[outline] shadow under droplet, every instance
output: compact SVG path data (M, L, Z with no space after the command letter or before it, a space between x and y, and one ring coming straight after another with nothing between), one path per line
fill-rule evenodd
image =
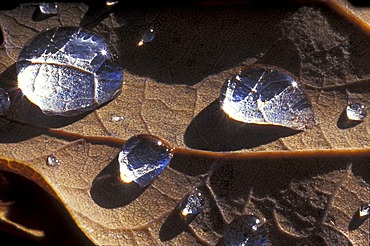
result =
M178 204L165 221L162 225L160 229L159 235L160 239L162 242L171 240L180 234L188 229L188 225L196 218L196 215L188 215L185 217L181 215L180 207L179 205L181 204Z
M350 231L358 229L369 217L370 216L360 216L360 211L358 208L357 210L353 216L348 226L348 230L350 230Z
M94 202L100 206L104 208L115 208L125 206L130 203L142 194L142 192L148 187L141 187L134 182L127 184L123 183L120 179L119 170L119 164L117 159L115 158L96 176L92 183L90 194Z
M346 129L354 127L361 123L363 121L357 121L349 120L347 117L346 113L346 109L345 108L339 117L337 123L337 127L341 129Z
M186 130L184 138L185 143L188 147L196 149L216 151L233 151L242 149L251 148L272 142L280 138L294 135L301 132L301 131L279 126L268 125L248 124L236 121L229 118L220 108L218 100L215 100L195 117Z

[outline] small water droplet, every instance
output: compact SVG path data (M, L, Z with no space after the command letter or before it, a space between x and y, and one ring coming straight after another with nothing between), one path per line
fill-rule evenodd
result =
M223 239L226 245L231 246L255 246L259 245L263 246L266 245L268 238L268 233L266 225L261 221L261 219L254 215L245 215L238 217L231 222L226 230L224 234Z
M59 161L53 153L52 155L48 156L47 161L47 165L50 166L54 167L55 166L59 166Z
M117 62L115 52L113 52L113 48L104 38L97 34L87 30L77 27L56 27L41 32L34 37L28 44L24 46L19 55L16 66L17 72L18 85L22 92L30 101L36 105L46 114L51 115L74 116L96 108L105 103L113 99L120 94L123 82L123 70Z
M141 39L138 44L138 46L140 46L144 44L144 43L148 43L153 41L155 37L155 32L153 27L150 27L150 28L144 31L142 35Z
M106 1L106 6L108 7L112 7L118 4L119 1L117 0L115 1L109 0Z
M155 179L168 165L173 155L171 146L157 137L146 134L140 134L142 135L137 135L127 140L124 145L118 156L118 160L120 167L120 177L123 182L128 183L134 181L142 187L149 185L151 181Z
M114 122L119 122L123 120L124 120L124 116L122 116L112 115L111 117L111 121Z
M365 105L364 105L360 103L349 102L346 108L346 113L349 120L358 121L363 121L367 115L367 111Z
M360 206L359 209L359 216L362 217L369 217L370 213L370 204L364 204Z
M8 109L9 109L11 102L9 95L4 89L0 88L0 116L3 116Z
M221 109L231 118L238 121L246 123L278 125L298 130L306 130L312 128L315 124L314 116L308 96L295 78L287 72L275 67L260 65L253 65L240 72L230 79L226 80L221 90L220 101Z
M195 215L201 213L205 205L205 200L201 192L198 188L195 188L185 196L180 203L180 208L181 214L182 216Z
M40 2L39 5L39 9L41 13L41 14L48 15L57 15L59 13L59 9L57 4L52 2Z

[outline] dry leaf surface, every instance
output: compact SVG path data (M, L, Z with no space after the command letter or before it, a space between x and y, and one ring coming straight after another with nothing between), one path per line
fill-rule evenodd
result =
M0 12L0 22L4 35L4 43L0 51L1 86L9 89L13 102L6 118L0 118L0 169L15 172L33 180L60 200L76 223L92 242L99 245L196 244L215 245L222 242L222 236L228 224L238 215L253 213L265 219L270 232L270 245L280 245L290 241L295 245L317 245L325 242L329 245L369 245L369 221L350 231L348 226L358 206L370 198L368 155L358 156L349 149L365 152L370 146L370 118L358 124L348 125L343 116L348 97L355 97L370 107L370 69L367 64L370 59L370 39L366 33L324 6L299 6L278 8L227 7L175 7L147 9L118 10L98 24L89 26L106 37L116 47L125 71L123 91L119 97L94 112L79 117L67 118L46 116L16 91L15 63L19 51L29 38L46 28L62 25L77 26L86 23L94 16L84 3L60 3L60 14L43 21L32 21L35 4L29 4ZM273 126L245 125L231 121L219 110L218 99L221 87L225 80L245 66L254 63L264 63L281 67L295 74L307 89L316 116L317 126L313 129L303 132ZM169 167L146 189L140 189L134 185L125 185L119 181L117 157L122 140L141 133L153 134L169 141L178 149ZM179 223L174 213L175 206L189 190L196 185L200 186L206 197L206 209L189 225ZM266 151L295 151L312 150L310 157L299 158L252 159L236 153ZM149 26L155 26L156 36L152 43L137 47L141 34ZM317 155L314 151L344 149L341 155L328 158ZM59 161L59 167L46 166L47 157L53 154ZM231 155L214 154L231 152ZM210 152L196 152L203 149Z

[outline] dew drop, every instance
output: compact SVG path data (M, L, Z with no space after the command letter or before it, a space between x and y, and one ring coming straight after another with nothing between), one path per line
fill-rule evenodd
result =
M54 167L55 166L59 166L59 161L54 154L50 155L49 155L47 159L47 165L50 166Z
M57 4L52 2L40 2L38 7L41 14L46 15L57 15L59 13L59 9Z
M153 27L150 27L150 28L144 31L142 35L141 39L138 44L138 46L142 46L144 43L148 43L153 41L155 37L155 32Z
M119 122L124 120L124 116L122 116L112 115L111 118L111 122Z
M226 245L231 246L262 246L266 245L268 238L268 233L267 228L263 222L257 216L251 215L246 215L235 218L229 225L224 234L223 239Z
M181 215L185 217L189 215L196 215L200 213L201 213L204 208L205 204L205 200L201 192L198 188L195 188L185 196L180 203L180 207Z
M314 116L308 96L295 78L287 72L275 67L262 65L254 65L238 73L230 79L226 80L221 90L220 101L221 109L231 118L237 121L246 123L261 124L278 125L298 130L306 130L312 128L315 124Z
M107 7L112 7L118 4L119 1L115 0L117 1L107 0L105 4L106 4Z
M4 89L0 88L0 116L6 115L5 114L5 112L9 109L11 102L10 98L8 94Z
M354 121L363 121L367 115L367 111L365 105L364 105L360 103L349 102L347 105L346 110L346 114L348 119Z
M360 206L358 210L359 210L359 215L361 218L368 217L369 217L370 213L370 204L364 204Z
M77 27L55 27L57 28L48 29L38 34L21 50L16 64L17 72L18 85L22 92L29 100L40 108L44 114L52 115L73 116L95 109L101 105L113 99L121 93L123 74L123 68L117 64L116 55L113 51L113 47L108 43L99 35L87 30Z
M130 183L133 181L142 187L145 187L151 183L168 165L173 155L173 151L169 144L166 143L157 137L146 134L140 134L132 137L126 141L118 156L118 160L120 169L120 178L125 183Z

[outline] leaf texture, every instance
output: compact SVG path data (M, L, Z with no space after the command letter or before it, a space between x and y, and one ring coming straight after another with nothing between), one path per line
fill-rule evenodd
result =
M366 61L370 59L370 39L364 31L325 6L299 5L272 8L257 6L176 6L145 9L118 8L99 23L90 22L102 11L80 3L59 3L60 14L42 21L31 20L36 4L26 4L11 10L1 10L0 22L4 35L4 43L0 51L1 86L10 92L12 104L5 117L0 118L0 169L17 173L34 181L59 200L82 231L94 244L101 245L193 245L198 244L215 245L222 244L222 236L231 220L242 214L255 214L263 218L269 229L269 245L369 245L369 220L352 230L348 227L359 205L369 200L369 174L370 123L368 118L357 124L347 122L344 113L348 98L354 97L370 107L370 71ZM15 64L19 51L29 38L44 29L60 25L85 26L105 36L116 48L125 71L123 91L119 97L93 112L70 118L44 115L17 90ZM223 82L239 70L252 63L270 64L284 68L297 76L308 92L318 125L313 129L303 132L280 127L237 123L228 118L219 108L218 98ZM152 134L171 142L175 147L175 154L170 164L148 188L140 188L134 184L124 184L120 181L117 156L124 141L134 135L144 133ZM206 196L205 210L190 223L184 222L176 209L177 203L195 186L199 187ZM153 25L157 36L151 43L138 46L142 32ZM51 167L46 164L50 154L59 160L59 166ZM249 154L259 152L270 156L256 158Z

